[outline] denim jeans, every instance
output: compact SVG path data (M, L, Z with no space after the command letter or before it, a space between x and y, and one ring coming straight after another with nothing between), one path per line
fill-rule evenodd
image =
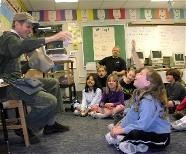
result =
M42 83L42 87L46 90L44 91L40 91L35 93L31 95L29 95L18 89L12 86L9 87L8 92L8 99L22 100L25 105L30 106L31 106L32 109L30 113L26 115L26 120L28 128L36 132L40 131L47 123L50 119L54 118L55 113L57 108L62 110L63 103L60 91L60 86L59 88L58 80L53 78L49 79L43 78L44 79L39 79Z

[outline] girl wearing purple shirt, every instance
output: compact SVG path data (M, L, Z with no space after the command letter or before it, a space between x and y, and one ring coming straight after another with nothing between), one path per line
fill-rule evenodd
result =
M97 108L97 112L94 112L92 115L92 117L97 118L103 118L112 116L118 113L123 111L124 109L124 93L123 93L121 85L120 85L118 80L118 76L114 75L115 74L110 74L107 79L106 87L106 91L103 94L100 103L95 105L94 108Z

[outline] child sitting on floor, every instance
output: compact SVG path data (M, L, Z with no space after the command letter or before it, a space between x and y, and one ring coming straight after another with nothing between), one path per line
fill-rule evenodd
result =
M97 72L98 80L104 92L106 88L106 83L108 75L107 76L107 71L106 66L100 65L99 65L97 69Z
M82 92L82 102L81 104L77 103L74 104L74 110L75 108L74 113L76 115L85 116L89 115L87 114L92 111L92 106L100 101L102 96L102 90L100 85L97 79L96 75L92 74L91 74L87 76L86 81L85 89Z
M150 148L163 148L169 145L170 141L170 124L168 120L168 116L166 108L167 100L166 91L164 85L160 76L153 68L145 67L141 72L137 74L133 85L137 88L134 92L132 99L132 104L131 108L123 120L111 129L109 133L105 135L106 141L110 144L119 144L119 149L125 153L146 152L150 146Z
M166 87L166 89L168 100L167 105L169 109L169 113L173 113L175 110L177 105L183 100L186 95L186 91L185 87L181 84L181 80L182 82L180 71L174 68L170 68L172 69L167 70L166 75L167 81L169 82Z
M130 108L129 103L129 101L132 95L134 90L136 89L134 85L133 85L136 74L136 70L132 68L131 68L125 73L127 73L125 77L124 75L123 78L119 81L121 82L119 82L123 89L125 99L124 103L125 105L125 109L124 113L125 115Z
M106 89L103 93L100 103L93 106L95 107L92 107L98 111L93 113L92 112L92 117L95 118L104 118L113 116L118 113L123 111L124 109L124 96L121 85L120 85L118 80L118 76L114 75L115 74L110 74L107 79Z

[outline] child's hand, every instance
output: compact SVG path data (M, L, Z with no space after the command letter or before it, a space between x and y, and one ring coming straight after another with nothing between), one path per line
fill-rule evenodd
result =
M117 136L117 135L122 134L124 134L125 131L124 128L120 127L122 126L116 126L118 127L114 127L110 132L111 136L114 138L118 137Z
M118 134L117 133L116 128L113 128L110 132L111 136L114 138L116 138Z

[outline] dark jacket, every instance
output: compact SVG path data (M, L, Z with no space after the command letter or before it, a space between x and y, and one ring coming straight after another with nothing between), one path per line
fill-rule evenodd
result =
M166 89L168 100L177 100L181 101L186 95L186 90L184 86L178 81L175 81L173 84L169 83L168 85L167 83Z
M16 34L12 32L6 31L1 35L0 40L0 78L2 78L8 83L12 81L14 81L21 77L21 73L19 61L19 58L22 54L27 53L28 53L39 47L43 44L45 44L45 39L43 38L35 39L37 38L29 38L23 39L21 38Z

